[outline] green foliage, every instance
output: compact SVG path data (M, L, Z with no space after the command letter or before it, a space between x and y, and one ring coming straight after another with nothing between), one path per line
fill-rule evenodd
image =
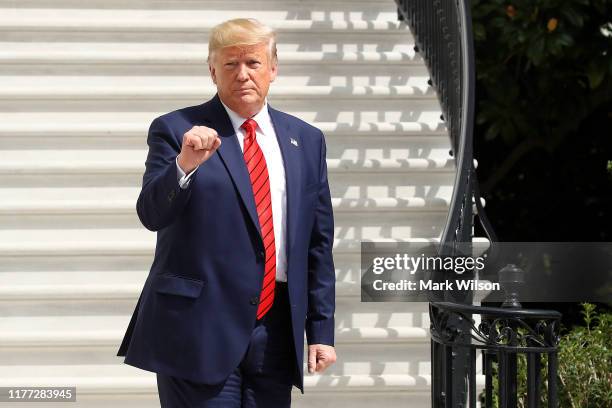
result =
M526 404L527 384L527 369L526 356L520 353L517 357L517 393L518 397L517 404L517 408L524 408L528 405ZM493 390L492 407L497 408L501 407L499 396L499 386L497 380L498 367L495 363L493 370L495 379L493 382ZM544 375L542 382L545 389L547 382L546 372L542 370L541 375ZM541 399L541 406L546 406L546 397L544 394ZM481 403L484 403L484 393L481 396ZM546 357L542 357L543 364L546 364Z
M485 140L501 139L511 147L523 141L529 143L521 149L527 151L534 148L555 149L569 132L575 131L583 120L612 97L612 0L472 0L473 28L476 48L477 86L479 102L476 123L484 128Z
M595 306L587 303L583 305L584 326L577 326L561 337L558 353L558 372L559 406L565 408L607 408L612 407L612 313L598 314L595 310ZM517 360L517 382L518 408L525 408L527 404L527 363L525 354L519 354ZM547 391L548 387L547 364L547 359L545 355L542 360L542 370L540 374L542 381L540 406L547 406ZM493 399L493 408L499 407L497 375L497 364L494 364ZM484 391L480 398L484 403Z
M560 405L564 407L583 408L593 408L612 407L612 314L598 314L593 304L584 304L582 313L584 317L585 327L579 326L572 329L560 342L559 357Z

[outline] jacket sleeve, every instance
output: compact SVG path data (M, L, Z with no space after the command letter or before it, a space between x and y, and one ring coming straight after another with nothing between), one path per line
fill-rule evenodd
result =
M319 175L320 185L315 210L315 215L308 253L308 309L306 319L306 334L308 344L321 344L334 345L335 280L335 271L332 254L334 230L333 212L330 191L328 183L326 159L326 147L324 137L321 132L321 146Z
M151 123L147 139L148 153L145 164L145 172L143 176L142 188L136 203L136 208L139 219L148 230L157 231L173 223L186 205L191 194L193 182L183 189L179 185L177 177L176 156L180 153L181 145L178 139L160 116Z

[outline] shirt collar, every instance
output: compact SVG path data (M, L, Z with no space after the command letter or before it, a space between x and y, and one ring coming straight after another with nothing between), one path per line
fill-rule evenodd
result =
M265 98L263 106L259 112L250 118L256 121L261 132L265 135L267 132L270 121L267 102L267 98ZM242 117L237 113L231 109L221 101L228 115L235 130L238 132L242 125L247 119Z

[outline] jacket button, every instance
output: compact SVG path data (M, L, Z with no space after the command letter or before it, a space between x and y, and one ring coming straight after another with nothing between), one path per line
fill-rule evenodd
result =
M260 251L258 255L259 255L260 260L264 260L265 259L265 255L264 251Z
M170 191L168 195L168 201L171 202L172 202L172 201L176 194L176 192L174 189Z
M257 305L259 301L259 298L257 297L252 297L250 300L250 304L253 305Z

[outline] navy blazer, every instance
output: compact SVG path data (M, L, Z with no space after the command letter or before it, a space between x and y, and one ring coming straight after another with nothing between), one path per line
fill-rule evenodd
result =
M264 249L250 181L240 146L229 118L217 95L204 104L180 109L156 118L150 126L147 142L149 147L142 187L136 206L138 217L146 228L157 233L155 256L148 276L117 355L126 357L125 363L142 369L208 384L220 383L237 367L246 350L256 321L257 299L261 291L264 269ZM333 234L333 214L327 174L325 141L321 131L299 119L268 107L283 158L286 177L287 204L287 275L293 334L298 372L293 383L303 391L304 330L309 344L334 345L335 274L332 256ZM197 125L215 128L222 140L221 146L192 176L191 182L186 189L179 188L175 160L180 151L184 133Z

